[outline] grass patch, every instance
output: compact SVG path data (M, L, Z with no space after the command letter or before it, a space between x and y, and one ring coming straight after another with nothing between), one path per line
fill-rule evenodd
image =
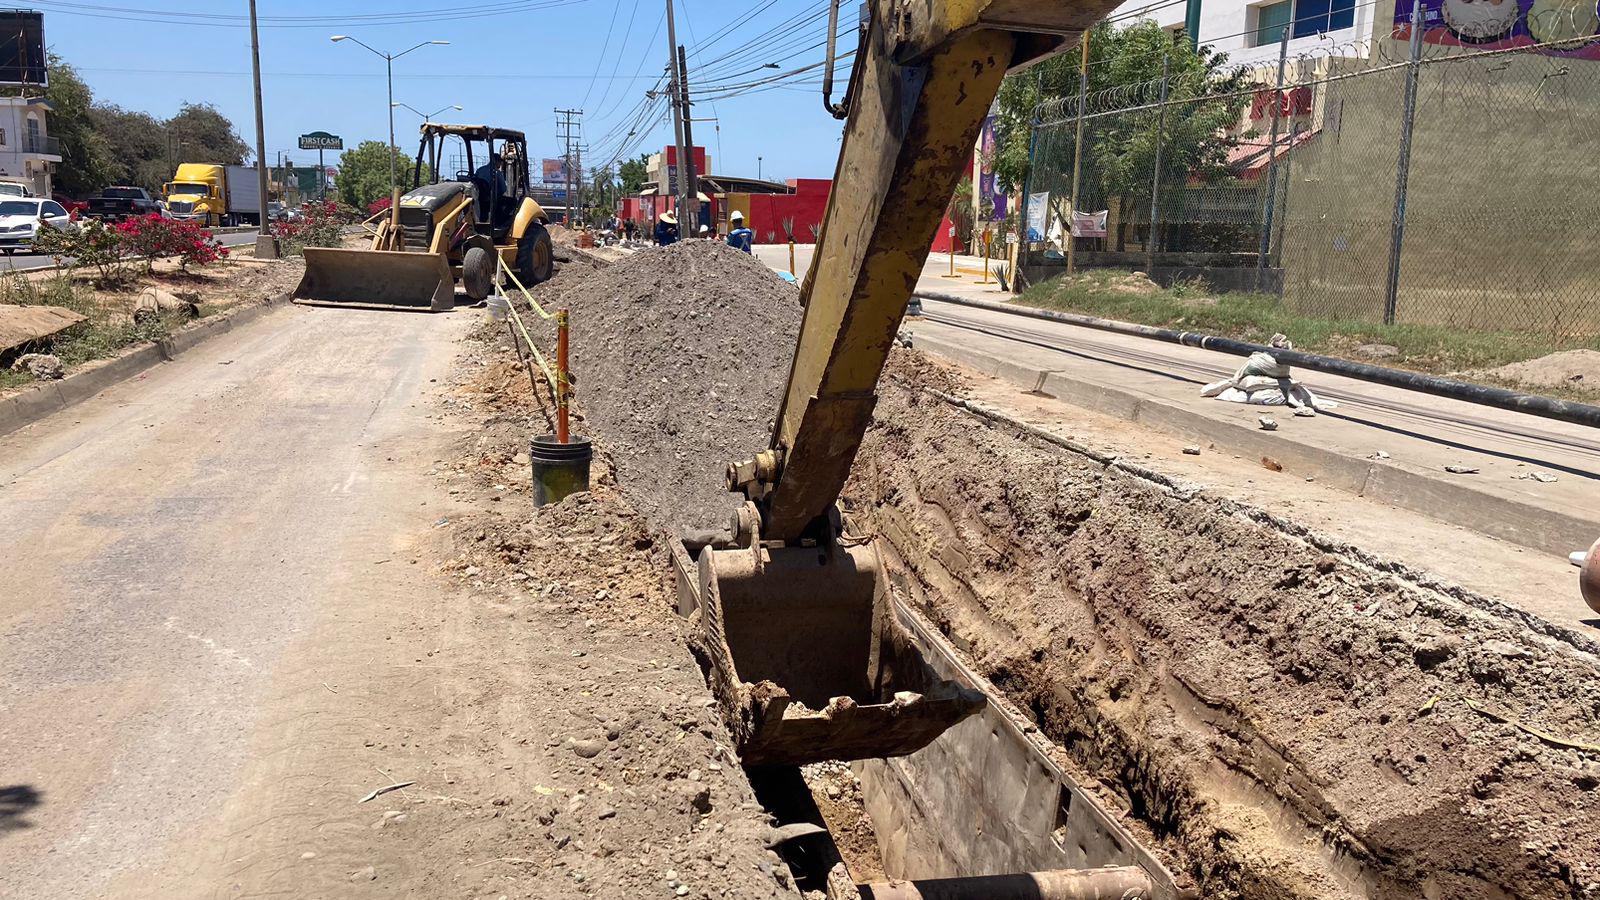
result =
M20 273L9 273L0 278L0 303L22 305L46 305L62 307L86 316L87 320L54 336L41 347L31 348L33 352L53 353L69 368L93 360L113 356L131 345L162 339L189 319L178 312L136 318L133 314L139 292L111 293L94 290L91 286L64 272L40 279L31 279ZM0 391L21 387L35 381L28 373L16 373L0 368Z
M1264 344L1275 332L1288 335L1300 351L1361 360L1353 351L1363 343L1395 346L1398 355L1368 362L1434 374L1446 374L1487 369L1571 349L1600 350L1600 338L1570 338L1506 331L1465 331L1430 325L1379 325L1364 321L1323 318L1295 312L1273 295L1242 293L1212 293L1203 282L1179 282L1168 288L1157 287L1142 276L1123 270L1093 270L1071 276L1062 276L1028 289L1014 301L1020 304L1142 324L1200 332ZM1571 388L1572 396L1593 396L1595 391ZM1483 379L1515 388L1514 382Z

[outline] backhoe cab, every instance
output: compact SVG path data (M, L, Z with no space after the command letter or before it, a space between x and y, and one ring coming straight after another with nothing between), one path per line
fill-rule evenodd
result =
M522 132L479 125L452 125L429 122L421 126L422 139L412 168L411 187L377 223L369 249L306 248L306 272L295 294L296 301L443 311L453 308L456 282L475 303L493 291L499 260L526 286L547 280L553 274L553 250L544 210L529 195L530 177L525 136Z

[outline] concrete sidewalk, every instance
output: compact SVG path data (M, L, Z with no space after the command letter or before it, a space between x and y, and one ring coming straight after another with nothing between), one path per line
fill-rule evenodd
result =
M1240 405L1199 397L1199 386L1231 374L1243 361L1237 356L925 299L923 318L906 321L914 346L1000 377L1018 387L1136 423L1196 443L1282 467L1283 471L1542 552L1559 555L1586 548L1600 533L1600 435L1584 427L1316 372L1300 372L1303 382L1339 407L1313 418L1294 417L1289 409ZM931 254L918 289L1002 302L1010 296L970 275L948 279L949 257ZM760 247L757 255L775 268L787 268L787 247ZM796 268L803 274L810 261L811 246L797 247ZM1266 415L1280 423L1276 432L1262 431L1256 421ZM956 257L958 274L972 263L981 259ZM1446 466L1476 468L1475 474L1448 473ZM1554 482L1534 480L1535 471Z

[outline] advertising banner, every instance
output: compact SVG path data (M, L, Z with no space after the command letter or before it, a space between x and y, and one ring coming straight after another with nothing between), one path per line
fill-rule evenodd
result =
M1082 212L1074 211L1071 232L1074 237L1102 238L1107 236L1108 209L1096 212Z
M1480 0L1422 0L1424 43L1445 46L1458 46L1481 50L1507 49L1555 41L1580 41L1600 33L1600 16L1594 4L1543 0L1503 0L1497 3ZM1534 51L1548 55L1600 60L1600 44L1586 42L1566 48L1552 47ZM1406 41L1410 39L1411 2L1400 0L1395 7L1392 35L1395 40Z
M542 160L542 179L545 184L566 184L568 180L566 163L565 159L558 158L554 159L546 158Z
M1028 242L1036 242L1045 240L1047 223L1049 211L1048 206L1050 195L1047 191L1029 194L1028 201L1028 211L1026 227Z

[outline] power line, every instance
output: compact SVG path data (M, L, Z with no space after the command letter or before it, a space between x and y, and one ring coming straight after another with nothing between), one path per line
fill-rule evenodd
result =
M482 18L582 4L591 0L513 0L496 4L386 14L387 17L356 14L316 18L302 17L311 21L262 21L260 28L323 28L342 23L371 26L447 22ZM109 7L52 0L37 0L33 5L58 14L113 20L184 26L226 28L249 28L247 17L240 21L216 14L182 12L128 7Z
M74 70L81 72L96 72L100 73L250 77L251 73L246 71L204 70L148 68L90 67L74 65ZM323 78L385 78L384 73L362 72L310 72L302 70L293 72L264 72L263 77L293 78L298 77ZM529 80L580 80L590 77L578 74L521 73L496 72L494 78ZM394 79L437 80L444 78L464 78L481 79L485 76L480 71L466 72L443 71L425 74L395 74ZM638 81L649 80L649 76L605 76L609 79L621 81Z
M591 93L600 70L604 64L605 57L609 50L609 45L614 28L617 14L620 8L620 3L614 3L612 7L612 14L606 30L606 34L601 53L597 57L594 75L591 79L583 97L579 106L586 104ZM638 0L635 0L634 8L636 11Z
M639 0L634 0L628 22L624 29L624 38L619 48L612 70L611 78L606 81L603 93L596 106L603 107L612 89L612 83L626 54L627 47L632 38L632 30L639 4ZM600 62L596 69L597 76L604 59L603 53ZM591 80L591 91L593 84L593 80ZM586 91L585 103L588 95Z

